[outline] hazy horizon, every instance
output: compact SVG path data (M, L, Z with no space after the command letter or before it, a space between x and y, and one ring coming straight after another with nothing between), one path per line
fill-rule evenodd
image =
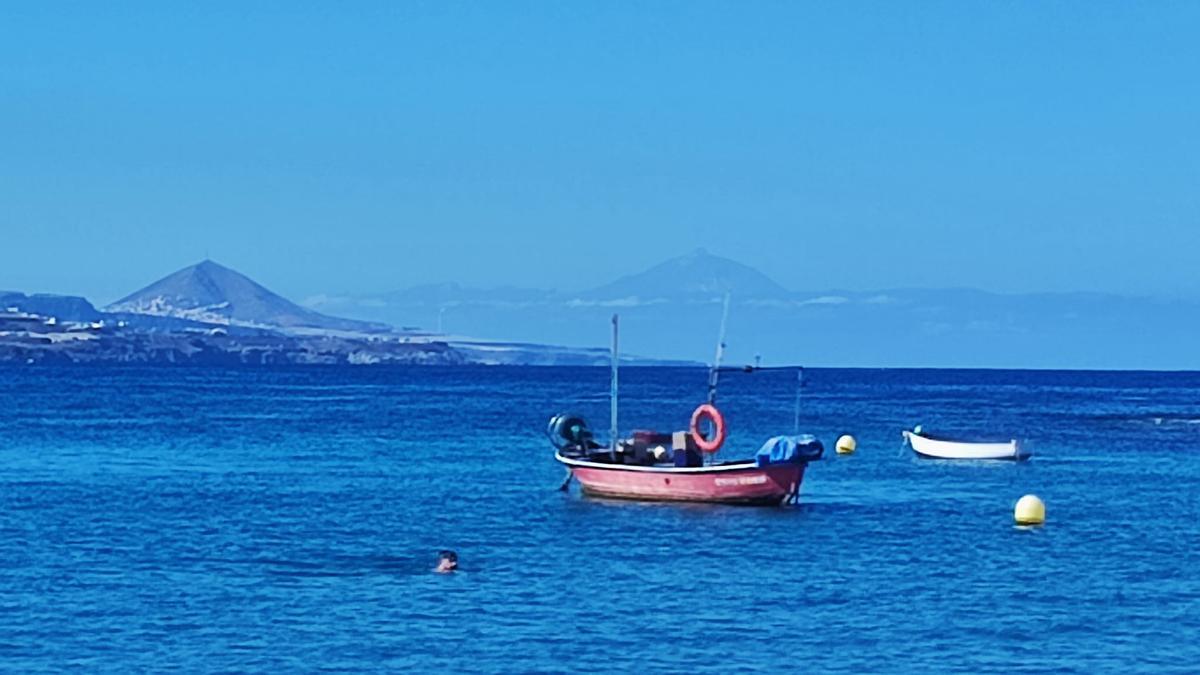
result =
M148 285L182 269L205 262L214 262L243 274L294 302L319 310L324 301L341 298L365 301L397 292L450 285L461 287L465 292L482 291L523 290L553 293L565 298L603 286L618 279L646 272L646 268L615 271L612 278L599 280L591 286L520 285L501 283L467 283L450 278L419 281L410 285L342 292L321 292L302 297L291 294L276 284L245 269L235 267L211 256L198 259L174 268L156 272L134 286L111 295L101 295L84 289L48 290L44 288L25 288L13 286L0 286L0 291L75 296L86 298L98 307L107 306ZM1166 293L1144 293L1088 290L1004 291L965 285L920 286L884 286L864 288L853 285L833 285L809 288L794 288L781 284L790 293L798 295L815 295L832 292L860 293L906 291L963 292L975 292L1004 297L1065 296L1095 295L1137 300L1191 301L1196 299L1193 294ZM735 260L736 262L758 270L752 262ZM99 274L96 287L103 287L104 274ZM679 258L687 254L680 254L659 261ZM727 258L719 253L709 251L715 256Z

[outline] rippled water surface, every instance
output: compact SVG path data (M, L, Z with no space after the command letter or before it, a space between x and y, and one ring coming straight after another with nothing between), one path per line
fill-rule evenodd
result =
M571 409L607 428L607 371L603 369L336 369L244 370L9 368L0 370L0 663L5 670L231 670L369 669L507 671L946 671L1196 671L1200 662L1200 374L819 370L807 372L801 425L830 447L841 432L858 436L859 453L816 462L806 476L800 506L767 509L602 502L556 491L563 475L541 433L550 414ZM767 436L792 430L794 379L779 373L727 378L719 400L732 428L727 455L747 454ZM704 390L703 370L630 368L622 373L622 427L681 429ZM958 464L915 459L900 447L900 429L916 423L947 432L1021 437L1036 455L1031 463ZM1029 491L1046 499L1049 523L1024 531L1010 522L1013 503ZM445 546L460 552L461 573L433 575L434 554Z

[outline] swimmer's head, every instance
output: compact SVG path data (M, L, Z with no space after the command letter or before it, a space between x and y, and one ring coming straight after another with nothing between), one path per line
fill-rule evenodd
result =
M443 550L439 552L439 560L436 570L439 572L449 572L457 569L458 563L457 554L452 550Z

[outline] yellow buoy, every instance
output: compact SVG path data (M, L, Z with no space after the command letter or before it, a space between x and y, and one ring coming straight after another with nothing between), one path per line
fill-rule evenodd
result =
M836 441L836 450L837 454L851 454L855 452L857 446L855 438L850 435L843 435Z
M1045 505L1043 501L1035 495L1030 494L1022 496L1015 505L1014 514L1014 518L1017 524L1022 525L1040 525L1044 523L1045 519Z

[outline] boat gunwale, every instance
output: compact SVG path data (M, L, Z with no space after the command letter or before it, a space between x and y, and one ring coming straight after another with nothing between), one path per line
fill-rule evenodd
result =
M962 438L948 436L930 435L924 432L917 432L903 429L902 433L906 436L912 436L920 438L926 441L942 444L958 445L981 446L996 446L1019 445L1019 441L1013 437L1006 440L1000 439L979 440Z
M998 461L1021 461L1029 458L1032 454L1025 450L1017 439L1006 441L990 441L984 442L956 441L934 438L904 429L903 434L913 452L923 458L943 460ZM993 455L981 454L977 456L965 456L961 454L935 454L935 448L945 451L953 447L967 448L971 452L983 453L987 450L993 450ZM913 438L920 439L921 443L914 443ZM917 445L926 445L921 449Z
M682 473L697 474L730 472L752 470L766 470L770 468L784 466L780 464L760 466L753 460L746 460L735 463L697 467L657 466L647 466L616 464L610 464L570 458L564 456L556 452L555 457L559 462L569 467L650 473L668 473L677 474ZM808 462L801 462L797 464L805 464Z

